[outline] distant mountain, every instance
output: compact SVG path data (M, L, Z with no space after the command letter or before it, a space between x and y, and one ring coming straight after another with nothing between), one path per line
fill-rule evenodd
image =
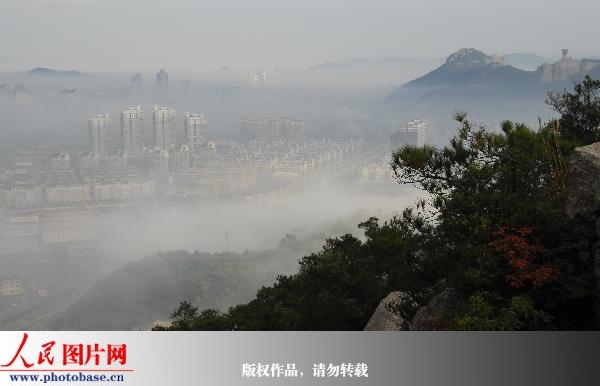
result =
M412 119L417 116L429 121L433 126L448 127L453 124L450 119L455 111L467 111L479 121L491 127L507 117L525 122L535 122L538 116L549 114L545 101L547 91L562 84L543 84L539 71L526 71L514 67L505 58L495 55L490 55L472 48L465 48L451 54L442 65L427 73L394 89L382 102L376 110L377 117L384 122L394 122ZM443 132L432 130L432 136L446 136Z
M466 48L458 51L449 56L444 64L423 76L407 83L404 87L437 87L457 85L464 86L475 85L498 84L508 85L510 84L521 85L535 83L538 79L538 75L534 72L520 70L510 65L505 58L495 55L488 55L482 52L472 48L467 49Z
M376 113L377 118L385 122L395 122L420 117L442 127L452 124L449 119L455 111L466 111L478 120L492 127L505 118L514 119L536 126L538 117L547 117L553 114L545 102L549 91L569 89L586 75L590 75L594 78L600 78L600 65L594 68L593 62L565 57L554 63L544 63L533 71L527 71L514 67L507 58L488 54L472 48L464 48L450 55L442 65L427 73L394 89L377 108Z
M82 75L80 72L76 71L62 71L46 68L40 67L42 68L34 68L26 74L31 75L56 76L78 76Z
M533 53L511 53L501 56L511 65L519 69L528 71L532 71L536 70L539 66L543 64L552 62L552 60L543 57Z

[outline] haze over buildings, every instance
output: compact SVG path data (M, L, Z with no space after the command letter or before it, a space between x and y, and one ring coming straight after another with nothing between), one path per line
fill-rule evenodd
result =
M156 84L158 92L158 96L159 98L163 98L168 96L169 86L169 78L167 73L165 69L163 68L164 69L160 69L156 76Z

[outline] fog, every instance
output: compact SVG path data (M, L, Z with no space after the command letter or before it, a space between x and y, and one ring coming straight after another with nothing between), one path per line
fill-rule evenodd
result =
M0 74L0 84L5 84L7 89L22 85L26 88L15 97L0 94L0 112L3 118L0 127L0 139L10 143L15 141L56 145L85 144L88 140L87 121L92 115L109 112L113 120L111 138L118 149L120 138L119 115L125 107L140 105L145 112L146 143L151 144L152 106L158 104L172 106L177 112L177 134L180 142L183 135L183 118L186 112L202 112L208 114L210 135L214 140L239 133L239 119L248 116L282 115L305 119L307 135L325 137L331 134L345 136L362 134L354 120L370 117L373 107L395 87L411 77L409 70L388 74L385 81L381 73L373 72L380 79L360 85L350 82L350 79L364 79L364 69L348 70L348 75L330 76L329 72L315 69L298 72L270 72L267 80L259 82L248 81L246 73L228 73L179 74L170 72L169 96L158 99L154 73L142 73L142 88L134 90L129 86L129 78L134 74L96 74L71 77L53 77L12 74ZM73 90L73 94L63 94L63 90Z
M349 233L364 238L357 225L374 215L384 221L413 205L423 193L413 188L398 185L383 192L365 192L323 182L294 193L267 195L254 200L223 203L162 203L128 206L118 210L103 211L81 223L80 227L93 229L95 236L92 244L50 247L29 255L2 255L4 273L17 273L27 283L26 302L16 299L1 303L0 320L4 329L101 330L144 328L157 319L167 319L170 311L182 300L189 300L200 306L225 310L229 307L249 301L261 286L272 284L277 275L296 273L299 258L322 249L326 239ZM42 296L35 293L39 288L49 293ZM100 307L103 313L93 312ZM198 292L198 285L206 289Z
M360 234L357 224L372 216L385 220L416 202L417 198L423 196L420 191L398 185L398 195L354 192L322 184L301 193L284 196L274 196L240 203L220 204L158 205L106 216L98 222L98 245L103 254L129 260L156 253L177 250L216 252L274 249L288 233L301 240L317 237L322 245L324 237L334 237L346 233Z
M238 139L241 117L286 116L305 120L307 136L314 138L339 138L360 137L370 140L376 135L388 136L400 122L419 117L430 122L430 134L447 139L447 131L453 129L452 115L456 111L466 111L487 126L492 127L505 119L512 119L536 125L538 116L545 120L551 115L544 103L545 90L504 96L488 92L484 95L471 95L472 90L450 90L446 95L429 90L405 89L405 97L390 104L389 97L398 87L436 67L442 61L409 61L393 58L386 60L367 61L357 60L325 64L300 71L269 70L264 81L249 81L247 72L232 70L202 73L170 72L168 96L159 98L155 82L155 73L143 73L141 88L133 89L128 80L135 73L119 74L89 74L78 76L39 76L9 73L0 73L0 106L0 140L4 144L39 145L50 147L48 153L76 148L85 150L89 143L87 121L94 114L109 113L112 119L111 140L113 149L120 149L120 112L127 107L140 105L145 113L145 144L152 145L152 109L155 104L170 106L176 111L176 133L179 144L184 142L183 121L186 112L206 113L208 117L209 140ZM15 96L6 94L19 85L25 86ZM442 140L433 143L443 144Z

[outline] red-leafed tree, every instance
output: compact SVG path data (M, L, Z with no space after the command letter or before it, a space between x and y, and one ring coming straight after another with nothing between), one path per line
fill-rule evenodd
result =
M532 228L527 226L519 228L509 227L504 226L493 232L495 240L489 243L494 251L505 254L508 265L513 271L506 275L506 282L513 288L522 288L529 284L538 287L557 280L560 272L558 267L554 264L541 261L548 250L544 247L530 242L529 237L533 232Z

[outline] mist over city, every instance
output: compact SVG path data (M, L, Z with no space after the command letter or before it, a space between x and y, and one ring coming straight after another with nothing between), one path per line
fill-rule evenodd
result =
M502 6L473 1L449 2L429 0L420 5L386 1L293 1L229 1L202 5L182 0L173 3L57 0L22 2L9 0L0 4L0 34L4 35L0 64L0 330L141 330L178 325L173 313L183 301L224 318L265 291L286 288L281 276L296 278L310 274L311 259L353 255L343 242L371 247L386 225L410 223L411 234L421 238L441 223L447 212L437 207L454 188L432 189L444 178L425 173L419 180L405 170L429 165L422 157L411 163L398 156L399 149L440 149L465 130L464 116L493 135L507 133L506 119L539 131L562 115L548 97L587 79L600 79L600 47L590 23L568 20L575 9L538 18L540 8L557 8L561 2L507 2ZM388 257L402 254L388 245L415 245L414 257L424 255L434 243L395 240L372 250L385 255L375 268L382 271ZM302 326L251 324L246 329L355 329L356 325L308 324ZM377 271L378 295L403 275ZM423 305L448 281L440 280L415 295ZM355 319L359 326L382 299L376 298L352 307L366 307ZM582 0L575 3L600 12L598 4ZM494 12L505 16L500 34L500 20L489 20ZM446 154L431 165L432 170L449 158ZM239 329L235 322L215 329ZM424 257L415 266L427 267ZM587 19L592 11L576 17Z

